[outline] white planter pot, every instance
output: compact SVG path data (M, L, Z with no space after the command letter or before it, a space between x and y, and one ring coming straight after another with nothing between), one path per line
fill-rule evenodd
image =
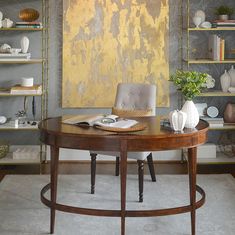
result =
M27 53L29 48L29 41L28 37L24 36L23 36L21 40L21 47L22 53Z
M219 20L228 20L229 18L229 16L227 15L219 15Z
M195 128L199 121L199 114L197 109L194 103L192 102L194 101L186 101L183 106L181 110L182 111L187 114L187 118L185 123L185 127L188 128Z

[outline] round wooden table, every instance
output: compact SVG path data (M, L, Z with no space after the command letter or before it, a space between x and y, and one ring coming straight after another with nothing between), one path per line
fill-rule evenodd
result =
M121 235L125 235L125 217L143 217L168 215L191 212L191 234L195 235L195 225L196 209L202 206L205 201L205 192L196 183L196 175L197 163L196 159L197 151L197 146L206 142L207 140L208 123L201 120L195 129L184 129L184 133L176 133L170 129L160 125L160 117L149 117L133 118L138 121L146 124L146 129L141 131L125 133L117 133L100 130L93 127L81 127L74 125L62 124L63 117L57 117L44 120L40 123L39 127L41 135L41 141L50 146L51 156L51 174L50 183L45 186L41 192L41 201L50 208L51 212L50 223L50 233L54 233L55 215L55 210L80 214L98 216L109 216L121 218ZM66 148L88 150L116 151L120 152L121 202L121 206L120 210L106 210L87 208L76 207L60 204L56 202L57 188L58 165L59 159L59 148ZM152 151L178 149L179 148L188 148L188 167L189 177L190 199L190 204L179 207L163 209L141 210L126 210L126 187L127 165L127 152L135 151ZM50 188L51 199L47 199L44 195ZM201 198L196 202L196 192L201 193Z

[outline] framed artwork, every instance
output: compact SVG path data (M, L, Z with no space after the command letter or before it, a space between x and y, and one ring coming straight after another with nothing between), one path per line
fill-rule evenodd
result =
M130 1L117 0L113 1L109 0L63 0L63 58L62 99L62 106L65 108L75 108L112 107L114 102L117 84L121 82L131 82L157 84L157 92L156 103L158 107L169 107L169 86L168 82L169 74L168 48L169 28L169 9L168 0L157 0L153 1L145 0L128 0Z

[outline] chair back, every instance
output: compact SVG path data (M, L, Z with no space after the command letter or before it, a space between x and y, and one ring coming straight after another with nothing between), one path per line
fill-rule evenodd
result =
M150 110L151 115L155 115L156 99L156 86L151 84L133 83L119 83L117 87L117 91L115 101L115 108L127 110Z

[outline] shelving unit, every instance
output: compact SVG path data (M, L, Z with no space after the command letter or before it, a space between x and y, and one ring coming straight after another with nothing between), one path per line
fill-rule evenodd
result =
M233 27L223 27L211 28L205 29L207 28L190 28L190 27L186 29L189 31L235 31L235 28Z
M224 92L217 90L212 90L214 91L207 92L203 92L198 96L205 97L215 97L213 96L220 97L231 97L235 96L235 93Z
M33 133L38 132L38 122L43 119L47 117L48 85L48 59L49 29L49 0L23 0L20 4L16 2L11 2L9 1L8 5L15 4L19 7L18 12L22 9L23 4L27 9L30 4L34 4L38 7L34 9L37 9L40 13L41 18L40 21L42 22L43 28L0 28L0 35L2 32L6 36L11 37L12 33L15 35L19 33L25 33L26 36L29 32L32 36L37 31L40 37L35 36L36 44L40 49L40 53L33 48L30 48L30 52L41 55L31 59L25 60L21 59L17 60L8 60L0 59L0 66L8 66L9 70L11 70L11 67L17 68L18 66L22 66L27 65L27 69L30 66L38 66L33 68L29 73L30 78L36 69L41 76L36 80L42 85L42 94L13 94L5 93L0 91L0 98L3 99L14 98L14 102L21 97L21 99L25 97L38 97L38 104L40 112L38 111L36 121L32 120L31 122L23 124L19 124L16 128L14 119L0 126L1 138L4 138L4 133L13 132L24 132L31 133L33 130ZM38 164L41 166L41 164L46 158L46 147L42 145L38 138L39 148L38 147L39 159L22 159L20 160L12 158L12 152L8 153L6 157L0 159L0 165L16 165L25 164L23 165L32 164ZM1 11L5 11L2 8ZM19 74L19 77L23 76ZM34 121L34 124L31 123Z
M216 158L198 158L197 160L198 164L235 164L235 159L234 157L230 157L221 152L217 152L217 154ZM184 153L184 160L187 160L187 155L188 154Z
M183 58L183 69L191 70L195 70L203 72L206 72L210 74L215 72L219 73L221 67L228 69L230 65L235 64L235 58L230 57L220 61L216 61L211 59L206 58L205 47L205 43L208 43L208 39L210 34L216 34L228 36L230 33L235 36L235 27L202 28L193 27L192 18L196 10L202 10L209 16L209 20L206 16L206 19L208 21L213 20L213 9L220 5L224 3L226 6L229 2L221 1L217 3L213 2L213 5L208 5L212 3L204 2L204 5L202 6L203 2L199 7L198 1L194 0L182 0L185 4L185 8L181 9L187 14L182 13L183 20L181 21L186 23L182 25L184 34L183 39L186 40L186 46L182 52ZM226 99L230 98L234 100L235 93L223 92L220 90L220 86L219 77L221 74L214 77L217 85L215 89L211 89L208 91L204 92L199 95L198 100L203 99L203 102L206 102L206 98L210 104L213 103L213 98L220 99ZM210 158L206 159L198 159L198 164L235 164L235 157L228 157L220 151L215 159ZM220 127L211 127L210 130L212 131L216 131L217 135L226 131L235 131L235 124L225 124ZM199 38L203 38L202 52L200 54L200 44L198 41ZM197 54L193 54L193 50L196 50ZM198 58L194 56L198 54ZM235 3L233 7L235 8ZM215 15L214 18L215 21Z
M11 27L13 28L0 28L0 31L41 31L46 29L43 28L25 28L27 27L23 28L17 28Z
M0 59L0 64L34 64L41 63L45 62L45 59L37 59L21 60L4 60Z
M226 59L222 61L215 61L208 59L189 59L185 61L189 63L187 64L235 64L235 59Z

